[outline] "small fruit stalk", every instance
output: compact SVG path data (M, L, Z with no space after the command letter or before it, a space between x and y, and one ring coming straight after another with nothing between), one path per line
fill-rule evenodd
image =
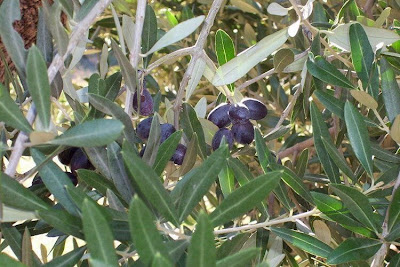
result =
M231 150L234 141L241 144L250 144L254 139L254 132L253 125L250 120L259 120L265 118L268 112L267 107L259 100L251 98L244 98L241 102L233 104L227 103L220 104L211 111L208 116L207 119L214 123L214 124L220 128L213 137L212 142L212 147L214 151L219 147L222 140L224 137ZM226 128L232 123L231 129Z

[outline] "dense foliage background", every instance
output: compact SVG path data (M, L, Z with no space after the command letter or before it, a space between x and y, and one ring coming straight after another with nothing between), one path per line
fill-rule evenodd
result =
M0 266L281 266L400 266L400 211L400 158L398 151L400 140L400 20L400 1L340 0L323 1L209 0L187 1L79 0L31 1L2 0L0 11L1 60L2 64L0 92L0 158L2 170L0 177ZM228 103L233 106L247 97L261 101L268 109L267 116L244 126L231 126L236 141L229 147L229 137L224 138L218 149L211 143L219 128L206 118L218 104ZM28 32L17 20L36 17ZM238 136L253 137L251 144L240 144ZM177 129L166 136L164 126L168 123ZM147 121L148 139L140 129ZM43 242L52 239L57 241L52 246ZM39 235L47 235L47 239L34 239ZM40 245L40 254L31 248Z

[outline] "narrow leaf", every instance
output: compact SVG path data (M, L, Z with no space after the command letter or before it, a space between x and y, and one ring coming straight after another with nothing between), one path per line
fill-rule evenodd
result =
M11 98L4 85L0 83L0 121L4 122L7 125L11 126L24 132L28 134L32 132L32 128L12 98Z
M146 8L145 18L143 27L142 36L142 53L144 53L148 52L151 47L153 47L157 40L157 19L155 13L153 9L150 5L147 5ZM144 67L147 67L148 63L150 62L151 56L147 56L144 60Z
M168 252L155 225L153 216L142 200L141 200L135 195L130 205L129 214L129 222L131 233L132 239L139 254L141 260L146 264L150 264L157 253L159 253L165 258L169 259Z
M325 139L325 137L321 137L322 140L325 148L329 155L340 170L351 179L354 181L358 180L357 179L354 174L350 167L348 165L344 157L338 150L333 143L331 139Z
M395 77L395 73L389 63L383 58L380 61L380 71L382 90L382 94L387 114L389 120L393 122L393 121L398 114L400 114L400 105L397 103L400 103L400 89Z
M154 171L159 175L164 171L164 169L168 162L174 154L178 144L182 136L182 132L180 131L176 131L178 132L175 132L163 142L160 146L156 157L153 166Z
M357 261L366 260L375 255L375 254L383 244L379 240L356 238L348 238L343 242L333 251L329 255L327 259L327 264L340 264L349 262L353 261Z
M221 170L219 174L218 175L220 185L222 193L223 193L224 197L227 197L234 189L235 184L234 183L234 175L232 170L226 165L221 169Z
M40 210L38 213L40 218L53 227L58 230L65 234L74 236L82 239L83 237L81 230L82 228L82 223L79 218L69 214L64 210L51 209L47 210Z
M224 165L225 163L228 151L228 146L221 146L213 153L203 162L201 166L193 170L185 176L190 178L188 179L182 180L179 182L183 184L181 195L179 201L179 221L182 222L190 214L193 209L207 192L216 179L218 174Z
M184 38L188 36L197 29L204 20L206 16L199 16L192 19L187 20L181 23L180 23L170 30L154 44L154 46L145 54L146 56L155 52L165 47L183 39Z
M129 61L123 53L116 42L113 40L111 40L111 45L114 52L114 54L117 59L120 66L122 75L127 86L129 90L133 93L136 91L136 71L132 66Z
M85 234L85 238L87 242L88 249L90 253L92 259L99 260L103 262L109 266L118 266L118 263L113 242L114 242L113 236L108 222L105 216L97 205L87 199L85 199L82 205L82 213L83 229Z
M130 176L139 187L147 199L164 217L178 227L178 217L176 212L171 198L161 182L159 177L155 171L149 166L133 151L124 146L122 152L123 158L129 174Z
M373 218L374 216L371 204L369 202L367 197L356 189L344 185L336 184L331 184L330 186L333 190L340 198L344 203L347 208L357 220L374 230L377 234L379 232L378 228Z
M120 121L116 120L100 119L95 119L97 120L88 121L73 127L68 130L62 135L48 143L52 144L65 145L79 147L93 147L106 145L117 139L121 134L124 128L124 126Z
M5 266L22 267L27 267L24 264L18 261L17 261L13 258L12 258L6 254L2 252L1 254L0 252L0 266Z
M370 82L370 77L374 59L374 53L364 29L359 23L355 23L350 25L349 32L352 60L354 68L358 76L362 82L364 90L365 88L366 90Z
M235 57L235 53L236 55L234 44L232 40L228 34L224 31L220 29L216 31L215 40L215 47L218 63L220 67ZM229 83L228 87L232 92L234 89L234 85Z
M244 51L231 60L229 62L218 68L212 81L213 86L220 86L232 83L239 79L252 69L256 65L267 57L284 44L289 37L287 28L286 28L267 36L260 41L255 45Z
M284 166L281 166L284 168L280 168L283 170L282 176L282 180L290 187L299 195L303 198L309 202L313 204L313 199L309 191L306 187L302 182L301 178L296 175L293 171L288 168Z
M213 228L210 221L205 213L201 212L198 217L196 229L191 239L190 245L188 249L187 266L195 267L216 266L216 250L214 240Z
M329 155L325 149L324 144L322 140L322 136L327 139L331 137L330 136L327 126L323 120L322 115L315 104L311 102L310 114L311 112L311 118L313 129L313 134L315 147L319 159L330 181L334 183L340 183L339 173L338 169Z
M351 103L347 101L345 105L345 119L348 135L350 142L355 154L364 168L371 177L373 176L373 165L371 147L367 127L366 128L362 115L358 111Z
M389 206L389 214L387 228L388 233L390 233L394 227L396 225L400 223L400 190L396 189L395 193L393 194L392 199Z
M32 192L24 187L23 185L16 181L16 180L1 172L0 175L0 198L2 203L7 205L11 207L14 207L19 209L32 211L39 210L48 210L50 206Z
M243 186L234 191L226 197L218 207L211 213L210 218L214 226L221 225L241 215L251 209L265 198L278 184L282 175L282 172L269 172L247 183Z
M309 235L292 230L288 229L282 228L271 227L271 231L280 237L284 240L305 251L314 255L322 257L327 259L328 255L334 250L330 246Z
M249 249L244 249L234 254L217 261L217 267L234 267L251 266L251 262L258 256L260 252L260 248L247 248Z
M82 247L75 249L70 252L58 257L47 263L42 266L44 267L68 267L73 266L78 263L81 259L86 249L86 246L82 246Z
M313 59L308 58L307 65L307 69L312 75L320 80L332 85L334 85L346 88L353 89L354 87L350 81L335 67L325 59L321 56L317 56Z

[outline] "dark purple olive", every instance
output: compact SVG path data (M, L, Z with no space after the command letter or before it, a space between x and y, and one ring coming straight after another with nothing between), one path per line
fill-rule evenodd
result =
M222 103L213 109L209 114L207 119L214 123L214 124L220 128L226 127L231 122L228 115L229 108L230 110L231 105L227 103Z
M144 116L148 116L152 114L153 112L153 100L149 92L146 88L144 88L140 96L140 110L139 114ZM134 94L133 101L133 107L136 112L138 109L138 107L137 90Z
M161 125L161 130L160 143L163 143L170 135L176 131L175 127L172 124L166 123L162 124Z
M77 176L70 172L65 172L65 173L69 178L75 187L78 183L78 181Z
M42 178L37 174L33 179L32 182L32 186L37 185L43 184Z
M73 155L71 159L70 165L71 171L75 176L76 174L76 170L81 169L90 169L92 166L88 158L82 149L78 149Z
M138 124L136 132L137 132L138 137L144 140L148 139L151 127L151 125L153 117L150 117L143 120Z
M63 164L65 165L69 165L72 157L73 155L78 149L77 147L70 147L60 153L58 156L59 161Z
M244 105L240 103L237 104L233 105L232 105L228 111L229 117L233 124L239 123L243 121L247 121L250 117L250 113L248 108Z
M212 140L212 146L213 150L217 150L219 147L223 137L225 137L225 139L229 147L229 149L231 149L233 145L234 138L233 134L229 129L225 128L220 128L215 134Z
M249 144L253 141L254 137L254 131L252 123L248 120L247 121L243 121L239 123L233 125L231 130L236 141L241 144Z
M249 110L250 114L250 119L257 120L263 119L267 114L268 111L266 106L260 101L256 99L250 98L246 98L241 101Z
M178 144L178 145L174 154L171 159L174 163L178 165L182 165L186 152L187 149L186 146L182 145L183 144Z

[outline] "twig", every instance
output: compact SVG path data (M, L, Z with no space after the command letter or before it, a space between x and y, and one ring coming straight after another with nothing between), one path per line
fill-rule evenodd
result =
M84 34L98 17L113 0L99 0L97 3L87 15L80 23L76 25L71 34L66 52L63 56L58 54L54 57L48 69L48 74L49 84L53 81L57 73L62 67L66 59L69 55L76 47ZM27 134L21 131L15 142L14 149L10 157L9 163L5 171L6 174L12 177L15 175L16 170L19 160L23 153L24 149L24 144L28 139ZM32 125L36 117L36 109L33 103L27 113L27 121Z
M146 6L147 2L146 0L138 0L137 3L136 16L135 25L134 40L131 51L129 56L130 62L134 70L137 72L137 70L139 59L139 54L141 51L141 38L142 34L145 15ZM133 95L131 90L126 90L125 108L125 112L132 118L133 99ZM132 89L134 88L129 88Z
M293 146L282 151L277 154L277 157L281 159L286 157L292 154L297 151L301 151L305 149L314 145L314 138L310 138ZM329 128L329 132L331 135L333 134L335 130L334 127L330 127L332 128Z
M381 239L383 243L381 247L375 255L372 261L371 266L372 267L376 267L383 266L383 263L387 253L389 246L389 244L385 242L384 238L389 234L388 229L389 212L389 208L387 208L385 217L384 221L382 225L382 232ZM396 191L400 185L400 171L393 187L391 202L393 201L393 197Z
M302 91L302 88L300 84L297 84L298 87L291 100L283 112L278 122L271 132L268 134L270 134L277 131L280 127L284 121L286 119L293 108L297 100L297 99Z
M217 13L224 0L214 0L212 4L209 12L204 22L204 24L197 41L194 47L195 51L192 54L192 58L182 79L173 108L174 110L174 125L178 130L179 122L179 114L181 107L185 89L193 73L195 65L198 59L202 57L203 49L207 38L211 28L213 24Z
M237 227L228 228L214 231L214 235L224 234L229 233L242 231L249 230L253 230L253 231L259 228L263 228L267 227L288 222L292 222L302 218L306 218L314 215L320 212L317 210L319 209L315 208L310 211L309 211L285 218L272 220L261 223L254 224Z

